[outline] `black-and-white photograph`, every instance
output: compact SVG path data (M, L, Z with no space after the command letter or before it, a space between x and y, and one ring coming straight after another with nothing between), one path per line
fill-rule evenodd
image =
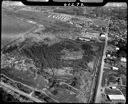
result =
M124 2L109 2L103 6L36 6L26 5L19 1L6 1L8 0L2 2L1 15L1 64L0 77L1 75L0 88L1 100L4 102L31 102L54 103L91 103L126 104L126 89L127 75L126 73L127 67L127 4Z

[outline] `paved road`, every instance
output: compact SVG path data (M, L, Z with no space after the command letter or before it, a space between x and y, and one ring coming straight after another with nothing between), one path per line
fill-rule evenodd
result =
M27 97L36 102L45 102L43 101L42 101L34 97L30 96L30 95L23 92L19 90L8 85L2 82L0 82L0 84L16 92L22 95Z
M98 84L98 88L97 89L96 96L95 103L100 103L102 97L101 94L102 90L101 92L102 87L101 83L102 84L103 73L104 71L103 72L104 66L104 60L106 56L107 43L108 39L109 28L107 27L106 37L105 40L105 44L103 54L101 66L99 77L98 81L99 79ZM108 25L109 27L110 20L109 18Z

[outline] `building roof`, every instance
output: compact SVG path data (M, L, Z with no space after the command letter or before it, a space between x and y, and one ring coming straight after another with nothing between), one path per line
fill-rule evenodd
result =
M112 69L114 70L118 70L120 68L116 67L113 66Z
M125 99L124 95L108 95L109 99L112 100L125 100Z
M128 60L124 57L120 57L122 58L120 59L122 62L126 62Z
M103 33L100 33L101 38L102 37L106 37L107 36Z
M117 47L114 49L118 50L121 48Z
M116 89L116 86L112 86L109 88L113 89Z

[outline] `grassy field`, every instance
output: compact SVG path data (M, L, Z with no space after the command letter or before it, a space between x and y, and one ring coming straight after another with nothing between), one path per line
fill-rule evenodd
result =
M5 14L3 12L2 19L2 26L1 24L2 28L2 32L1 35L2 33L1 37L2 37L1 41L1 45L3 46L19 37L20 35L24 33L30 29L35 25L28 23L27 23L17 19L17 18L7 15L3 15Z
M43 77L39 76L35 79L34 78L34 74L30 73L29 71L25 72L13 69L7 68L6 69L2 69L1 72L3 74L4 74L10 78L16 81L18 81L24 84L31 86L35 88L41 89L45 87L46 84L47 86L46 82L45 82Z
M74 94L72 94L74 95L70 94L70 92L63 88L58 88L60 87L57 88L53 91L51 92L54 94L54 98L58 100L59 102L64 103L74 103L79 102L79 101Z
M47 31L51 32L58 31L62 31L60 32L65 31L63 32L70 31L76 31L77 29L74 25L68 24L59 20L52 18L48 18L49 14L50 13L45 12L45 14L43 11L43 13L31 11L20 11L16 13L12 12L10 12L6 11L6 12L8 15L12 15L17 17L31 20L36 22L45 26L46 30ZM78 32L80 32L79 30Z

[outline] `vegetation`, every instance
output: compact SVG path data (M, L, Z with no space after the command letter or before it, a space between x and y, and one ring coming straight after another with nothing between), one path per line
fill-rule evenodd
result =
M0 92L1 97L1 101L2 103L7 102L19 102L19 100L15 98L10 94L9 94L6 92L1 88L0 89L1 94Z
M3 54L12 52L13 51L17 49L18 48L17 45L12 45L14 46L11 46L3 48L2 53L3 51Z
M81 44L74 41L65 40L59 43L56 43L51 46L47 46L46 44L41 43L37 45L35 44L31 46L29 46L22 48L21 53L25 54L25 55L34 60L36 65L38 65L38 67L45 68L49 67L52 68L60 68L66 65L69 61L73 64L67 64L71 67L79 67L84 68L88 62L92 60L93 59L93 55L94 55L96 54L92 51L92 47L88 44ZM64 54L60 52L64 49L67 49L71 51L76 51L80 50L80 46L84 51L84 55L82 59L73 61L74 60L70 60L66 62L66 63L65 65L64 60L60 60L61 55L62 55ZM76 63L74 64L72 63Z

